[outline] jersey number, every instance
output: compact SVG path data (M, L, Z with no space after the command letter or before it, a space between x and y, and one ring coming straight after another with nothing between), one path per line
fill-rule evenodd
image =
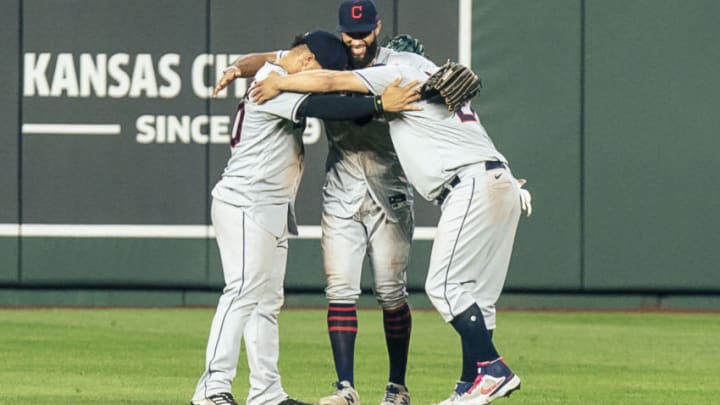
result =
M456 111L457 117L463 122L477 122L478 120L477 116L474 110L467 104Z
M232 134L230 141L231 148L233 148L240 143L241 137L242 125L244 118L245 111L244 108L244 102L240 102L237 108L235 121L234 124Z

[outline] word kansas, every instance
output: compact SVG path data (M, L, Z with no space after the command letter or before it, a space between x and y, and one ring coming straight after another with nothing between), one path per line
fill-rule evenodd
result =
M146 53L131 54L127 53L99 54L83 53L79 54L65 53L35 53L31 52L24 55L23 96L28 97L61 97L138 98L174 98L180 94L183 86L181 62L181 55L176 53L157 55ZM212 96L213 79L221 76L223 70L237 55L217 54L219 55L201 54L194 58L189 72L184 72L186 78L189 74L193 92L198 98L208 98ZM245 93L245 80L236 81L234 97L239 98Z

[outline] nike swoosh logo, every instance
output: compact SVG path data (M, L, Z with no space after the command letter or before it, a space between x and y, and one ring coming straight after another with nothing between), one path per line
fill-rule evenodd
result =
M482 395L486 395L490 394L498 388L505 381L505 377L502 377L501 379L497 381L493 384L487 387L480 387L480 394Z
M500 173L494 176L496 178L494 179L499 179L502 175L502 173Z

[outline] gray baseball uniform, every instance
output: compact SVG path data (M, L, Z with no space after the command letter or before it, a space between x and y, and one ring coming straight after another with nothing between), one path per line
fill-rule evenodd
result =
M495 147L468 103L457 113L449 112L444 105L421 102L422 111L405 111L389 122L391 138L400 161L409 181L424 198L430 201L441 199L442 212L433 246L426 283L426 291L433 304L447 322L476 302L482 308L488 330L495 328L495 304L501 292L506 276L520 213L519 186L510 172L506 159ZM381 94L394 79L402 76L404 82L427 79L427 73L412 67L387 65L354 71L372 93Z
M361 293L360 284L363 259L368 254L370 259L376 297L384 308L393 309L404 304L406 298L405 277L414 225L412 193L389 136L388 122L382 120L372 120L362 123L356 123L344 121L324 122L329 141L326 181L323 190L322 239L324 265L327 281L326 295L330 303L355 303ZM433 71L438 68L430 61L416 54L379 48L374 64L410 65L425 71Z
M221 297L213 320L207 345L205 369L198 383L193 399L199 400L221 392L229 392L236 372L241 338L245 340L251 383L247 405L278 403L287 397L282 387L277 365L278 355L278 330L277 317L283 302L283 283L286 266L288 232L296 229L292 207L303 169L302 126L296 121L296 109L307 95L287 92L262 105L248 101L237 112L233 132L233 149L222 178L213 190L212 218L219 247L226 286ZM257 74L257 78L265 78L270 71L286 74L280 66L268 63Z

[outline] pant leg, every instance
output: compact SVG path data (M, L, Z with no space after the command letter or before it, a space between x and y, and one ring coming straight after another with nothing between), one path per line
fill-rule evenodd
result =
M198 382L193 399L198 400L220 392L231 392L232 382L236 374L241 341L248 320L260 301L267 281L267 274L264 270L266 257L273 255L276 244L276 238L255 224L243 209L214 199L212 206L212 217L221 258L225 283L225 287L221 296L211 325L206 352L205 369Z
M521 211L519 196L519 187L515 179L510 173L497 179L494 173L504 171L504 169L489 171L485 177L489 218L485 219L489 222L486 238L490 238L494 242L488 246L487 256L481 268L479 278L482 282L475 283L472 292L475 301L482 310L488 331L496 328L496 314L495 305L499 298L506 280Z
M426 292L435 307L448 322L475 303L482 307L487 329L493 329L495 325L494 306L501 292L505 281L520 211L518 185L509 173L496 179L492 170L463 178L461 182L448 196L439 223L431 255L430 266L426 282Z
M281 379L278 367L279 353L279 333L278 316L284 301L284 280L286 269L288 246L287 234L278 240L275 250L267 269L269 273L267 285L261 299L251 317L250 322L246 328L245 333L246 350L250 372L250 388L247 400L247 405L278 404L287 397L281 383Z
M352 304L356 303L361 293L361 276L363 260L366 254L367 240L367 233L362 223L353 218L339 218L323 210L322 217L322 236L321 241L323 256L323 262L326 280L326 295L328 302Z
M414 229L414 221L412 207L406 206L394 211L398 218L398 222L390 222L384 212L379 205L375 205L376 208L364 216L363 221L368 232L368 253L373 274L375 296L380 304L385 309L395 309L405 304L407 296L406 283L412 237Z

